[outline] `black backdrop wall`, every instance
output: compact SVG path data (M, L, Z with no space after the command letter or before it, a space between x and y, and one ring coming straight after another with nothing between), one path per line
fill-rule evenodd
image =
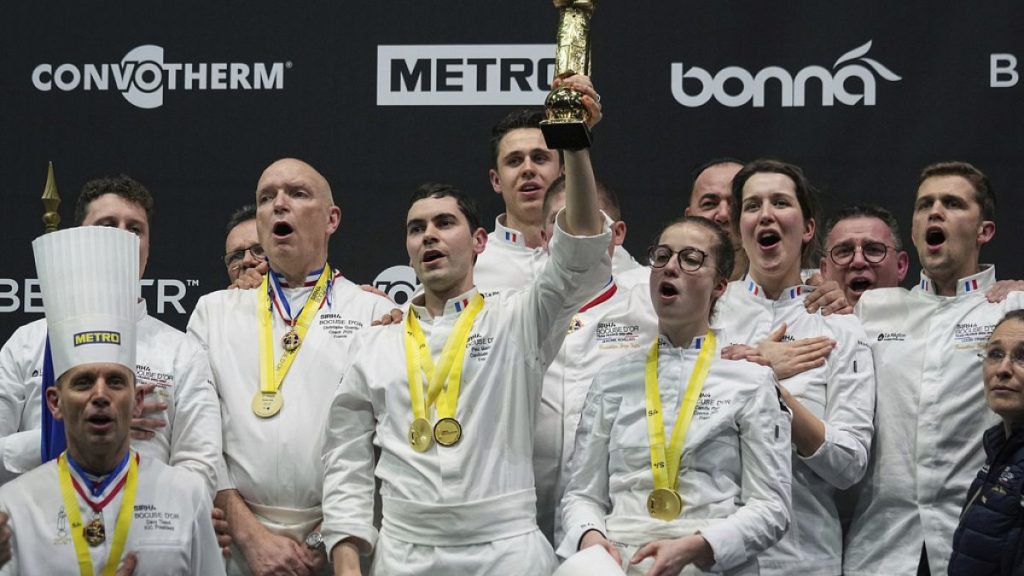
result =
M485 216L492 219L503 207L487 182L489 127L511 107L542 103L550 71L557 14L549 1L385 1L369 2L3 2L0 11L5 30L0 45L0 182L4 182L0 210L0 337L41 313L29 242L41 232L39 200L48 159L55 164L66 226L79 189L88 178L124 172L146 183L158 200L144 294L158 317L182 328L198 296L223 286L223 224L234 208L251 200L261 168L280 156L295 156L309 161L329 178L343 212L341 232L332 239L331 261L352 280L370 284L384 268L406 263L402 227L407 195L423 180L450 182L478 194ZM1024 2L865 2L643 1L603 0L593 20L594 77L606 111L593 152L597 174L619 192L630 231L626 246L637 256L666 218L683 211L692 167L714 156L776 156L802 165L824 194L829 210L856 201L888 205L908 229L917 171L928 162L968 159L990 174L999 197L998 233L982 258L998 265L1000 278L1024 278L1019 252L1022 172L1024 82Z

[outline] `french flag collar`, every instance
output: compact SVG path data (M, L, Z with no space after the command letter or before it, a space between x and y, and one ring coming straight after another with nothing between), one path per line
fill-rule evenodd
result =
M707 336L703 334L696 337L686 346L680 348L684 350L695 350L699 351L703 345L706 337ZM675 348L669 339L664 335L659 334L658 338L659 348L662 349L670 349Z
M777 301L794 300L801 299L812 291L813 287L806 285L796 285L783 290ZM759 285L747 274L742 280L748 293L759 298L768 299L764 289Z
M502 221L505 215L504 214L495 219L495 230L498 240L508 244L516 245L526 248L526 242L523 234L517 230L512 229L505 226Z
M614 281L614 277L610 277L608 282L598 295L593 299L579 309L578 313L583 313L603 303L612 298L617 291L617 285Z
M280 315L287 321L293 318L290 302L282 290L288 288L311 288L315 286L323 271L324 266L309 273L306 277L302 286L291 287L283 275L270 269L270 282L268 282L268 290L271 296L272 306L278 306ZM327 295L321 307L325 304L329 307L332 301L333 289L333 282L342 274L336 269L332 269L332 275L327 284Z
M957 296L979 291L985 291L996 282L994 266L985 264L981 266L981 271L975 274L958 280L956 292ZM934 282L922 271L920 280L918 286L919 289L930 294L935 294Z
M468 307L472 299L478 292L475 287L458 296L447 301L444 307L443 315L456 314L456 315L460 313Z

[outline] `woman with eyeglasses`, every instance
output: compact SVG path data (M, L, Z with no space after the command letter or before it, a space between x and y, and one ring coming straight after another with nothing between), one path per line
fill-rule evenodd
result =
M792 413L793 518L787 536L759 557L762 574L829 576L842 574L842 532L835 497L837 490L848 488L860 479L866 470L873 428L875 385L872 356L859 320L851 315L808 314L802 301L812 289L801 282L801 262L815 246L816 200L814 191L799 167L772 160L760 160L747 164L733 179L733 219L750 262L746 277L730 284L719 305L718 325L736 344L754 346L783 329L787 338L799 342L822 336L834 344L828 356L795 374L777 374L782 398ZM764 361L753 351L749 359Z
M986 460L967 493L967 498L953 541L953 550L949 565L949 575L954 576L1024 576L1024 310L1016 310L1009 313L997 324L981 354L985 394L988 407L1003 420L985 432L983 438Z
M726 337L708 326L717 300L725 292L734 257L729 235L709 220L688 216L666 227L650 252L650 289L660 334L659 339L601 371L592 384L583 412L570 465L570 478L563 502L565 534L558 551L564 558L590 546L602 546L630 574L669 575L698 573L697 568L730 574L759 574L756 554L774 544L783 534L790 520L790 414L781 405L770 369L749 362L721 359L719 350Z

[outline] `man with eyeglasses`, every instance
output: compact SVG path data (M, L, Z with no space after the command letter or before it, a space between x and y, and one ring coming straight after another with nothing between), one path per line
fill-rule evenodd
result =
M230 285L235 286L240 276L250 269L255 269L260 278L266 273L265 253L259 242L256 221L256 205L250 204L242 207L234 212L228 222L226 231L224 263L229 277Z
M200 474L212 496L215 483L215 467L221 454L221 420L217 398L212 385L206 353L196 342L180 331L148 315L145 300L139 300L138 307L136 383L146 396L142 415L131 420L132 447L143 455ZM53 419L45 406L47 329L45 319L40 319L17 329L0 351L0 484L57 457L64 447L62 425ZM139 237L139 275L144 274L149 254L151 225L154 202L150 192L139 182L125 175L91 180L84 185L75 208L75 224L82 226L110 226L130 231Z
M997 322L1008 311L1024 307L1024 292L1011 292L1002 303L989 302L984 293L996 283L994 267L980 264L980 249L994 237L996 200L985 174L967 162L946 162L927 166L920 174L913 216L912 236L923 270L918 285L909 291L896 287L862 291L856 308L872 349L877 378L876 431L867 473L852 495L856 501L845 544L844 575L946 574L954 533L969 484L985 458L980 441L984 430L997 422L985 405L980 361L977 357ZM867 258L892 258L887 244L884 255L879 247L868 248ZM854 260L864 258L864 241L854 245ZM848 252L840 249L839 260Z
M851 305L856 305L863 293L869 289L898 287L905 277L909 267L909 256L902 246L898 225L893 215L886 209L870 205L854 205L841 210L826 222L826 253L820 263L822 277L837 282L842 289Z

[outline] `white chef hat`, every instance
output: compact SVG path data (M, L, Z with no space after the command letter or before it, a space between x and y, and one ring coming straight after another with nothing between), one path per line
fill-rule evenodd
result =
M132 233L111 227L83 226L45 234L32 242L38 278L41 286L55 377L59 377L75 366L91 363L118 363L135 373L137 301L140 295L139 268L139 238Z

